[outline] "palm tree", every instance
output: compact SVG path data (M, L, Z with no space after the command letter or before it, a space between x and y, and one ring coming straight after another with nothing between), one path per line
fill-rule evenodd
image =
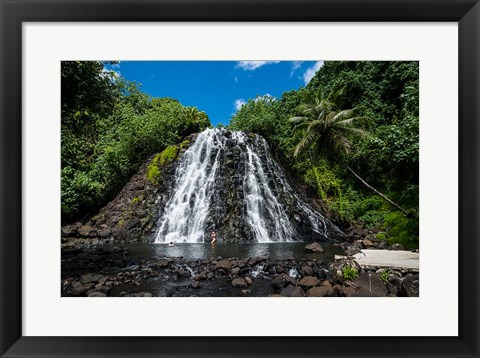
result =
M201 121L208 120L208 116L207 115L204 111L200 111L195 107L187 107L186 109L185 107L184 113L187 120L189 120L194 121L192 122L203 120Z
M343 160L350 152L352 147L350 137L364 137L368 135L364 130L352 126L353 122L362 118L354 116L359 108L339 110L338 102L346 87L342 87L328 96L325 96L322 87L315 96L309 98L297 108L301 116L292 117L290 120L295 126L295 130L302 130L302 138L295 148L294 156L298 156L309 151L312 167L314 162L313 154L320 153L327 157L333 157L340 158L345 166L359 181L386 201L401 211L408 216L407 211L370 185L364 180L349 166Z

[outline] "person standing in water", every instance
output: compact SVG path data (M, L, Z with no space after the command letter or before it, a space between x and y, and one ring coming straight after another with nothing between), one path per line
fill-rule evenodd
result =
M211 236L211 244L214 245L215 245L217 240L216 233L215 231L212 231Z

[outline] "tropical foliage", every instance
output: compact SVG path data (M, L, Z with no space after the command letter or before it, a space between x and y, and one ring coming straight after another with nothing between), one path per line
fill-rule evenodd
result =
M62 62L62 159L61 180L62 220L67 221L77 219L86 214L92 214L111 199L125 184L129 178L150 155L162 151L170 145L177 143L185 136L202 130L210 125L208 116L195 108L184 107L177 100L166 98L151 98L140 91L138 84L127 82L116 76L115 72L105 70L105 63L92 61L76 61L74 62Z
M263 134L273 148L276 155L292 178L300 178L298 184L309 186L311 195L322 198L328 206L346 226L355 223L372 229L380 239L401 243L407 247L416 247L418 243L418 188L419 154L418 107L419 90L418 62L342 62L325 62L306 87L284 93L278 101L270 97L267 102L261 98L251 99L232 117L231 124L232 129L251 131Z
M355 224L371 229L379 239L401 243L408 248L418 246L419 134L419 62L379 62L327 61L305 87L283 93L282 97L260 96L250 100L232 117L230 127L236 130L252 131L265 137L295 185L302 186L313 199L321 199L344 227ZM171 146L180 142L186 136L210 126L207 114L193 107L184 107L177 100L169 98L153 98L141 92L139 84L125 81L114 72L106 70L108 63L95 61L65 61L61 68L62 93L61 122L61 169L62 221L73 221L94 213L115 196L141 164L154 153L170 153ZM152 170L149 177L154 182L159 174ZM152 160L168 160L159 155Z

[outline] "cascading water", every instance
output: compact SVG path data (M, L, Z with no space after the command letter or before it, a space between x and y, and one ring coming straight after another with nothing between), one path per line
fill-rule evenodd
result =
M175 178L176 183L174 194L167 203L164 215L157 233L156 242L204 242L205 223L213 192L212 188L215 184L215 175L218 168L218 160L221 150L216 131L209 129L199 134L195 144L185 152L176 171Z
M303 241L306 236L329 239L329 232L340 233L338 229L319 213L311 208L297 195L287 181L280 167L272 158L266 141L260 136L222 129L207 129L199 134L193 145L182 155L175 172L173 190L164 208L160 208L161 214L157 224L156 243L180 242L201 243L209 240L209 233L213 230L217 231L222 242L272 242Z

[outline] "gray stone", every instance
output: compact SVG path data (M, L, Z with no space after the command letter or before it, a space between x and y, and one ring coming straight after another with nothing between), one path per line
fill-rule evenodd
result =
M109 236L111 233L111 229L106 225L104 224L99 226L97 232L98 236L103 238Z
M306 245L305 250L310 252L319 253L323 252L324 251L320 244L315 242L316 243L313 243Z
M84 284L98 282L96 281L100 280L103 276L99 274L94 274L90 273L88 274L82 275L80 279L80 283Z
M404 245L402 245L398 243L391 245L389 249L392 250L401 250L401 251L405 250L403 246Z
M312 276L314 273L313 269L311 268L313 267L308 266L304 266L303 265L302 270L305 276Z
M78 231L78 234L85 237L93 237L97 236L97 231L95 227L85 225L80 227L79 227L77 231Z
M297 286L287 286L287 287L283 289L280 293L281 296L288 297L304 297L305 295L305 293L301 287Z
M73 286L69 291L70 294L77 296L81 295L85 293L93 287L93 284L81 285L80 284Z
M408 274L404 277L403 281L403 285L405 290L405 292L408 297L418 297L419 295L419 275L417 274Z
M77 231L77 227L74 225L68 225L61 228L62 237L63 236L68 237L68 236L75 235Z

